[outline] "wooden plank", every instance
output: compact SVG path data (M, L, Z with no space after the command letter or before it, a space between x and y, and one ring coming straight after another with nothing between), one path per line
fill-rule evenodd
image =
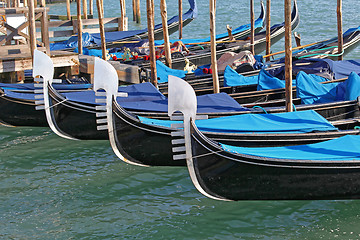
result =
M20 53L22 54L16 54L9 56L0 58L0 72L7 72L22 71L30 69L32 69L32 59L30 54L26 54ZM79 65L79 59L77 54L64 54L59 51L55 51L57 52L51 52L50 55L55 67L63 67ZM56 53L60 53L61 54L56 54Z
M139 67L134 65L122 64L116 61L107 61L115 68L118 75L118 79L123 82L136 84L140 83L139 68ZM94 56L79 55L80 68L80 72L83 73L87 74L91 76L94 74Z
M28 8L24 7L20 7L18 8L0 8L0 14L2 15L19 14L25 14L29 12ZM45 9L48 11L49 11L49 8L38 8L34 8L34 12L39 13L45 11Z

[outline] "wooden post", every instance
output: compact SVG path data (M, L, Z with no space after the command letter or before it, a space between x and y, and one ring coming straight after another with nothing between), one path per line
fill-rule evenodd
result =
M121 16L120 15L121 20L119 21L121 21L120 26L120 31L125 31L125 25L126 9L125 0L120 0L120 4Z
M45 7L44 10L42 14L41 21L41 32L42 42L44 43L46 50L46 54L50 55L50 46L49 37L48 20L49 22L47 10Z
M250 0L250 14L251 30L251 34L250 38L251 50L252 54L255 55L254 42L255 35L255 31L254 24L255 26L254 13L254 0Z
M46 1L45 0L41 0L40 3L40 7L46 7Z
M210 0L210 26L211 49L211 65L213 81L213 87L214 93L219 93L219 82L217 70L217 65L216 46L216 29L215 24L216 4L215 0Z
M98 15L99 24L101 40L102 57L105 61L106 59L106 47L105 34L103 18L103 1L99 0L96 0L97 5Z
M93 15L93 0L90 0L89 3L89 13L92 17Z
M171 68L172 66L171 56L170 45L168 29L167 18L167 9L166 2L165 0L161 0L160 5L162 21L163 33L164 41L165 55L166 61L166 65Z
M139 23L137 24L141 23L141 19L140 6L140 0L135 0L136 2L136 23ZM153 0L152 1L153 3Z
M182 28L183 30L183 25L182 20L183 22L182 15L182 0L178 0L178 5L179 11L178 16L179 14L179 39L182 39L182 33L183 35Z
M147 18L148 34L149 46L150 54L150 58L151 78L151 82L155 85L153 86L157 87L157 80L156 61L155 53L154 34L154 1L152 0L148 0L146 1L147 5Z
M28 7L28 2L29 1L25 0L22 2L24 3L24 7Z
M29 14L28 12L29 22L29 26L30 44L30 48L31 54L33 57L34 51L36 48L36 34L35 19L34 4L34 0L29 0L28 2Z
M136 19L136 0L132 0L132 4L133 14L133 21L137 20Z
M343 54L342 56L343 48L343 38L342 21L342 0L337 0L337 19L338 37L338 54L340 54L342 55L338 56L338 60L343 60Z
M66 0L66 4L67 16L68 20L71 20L70 3L70 0Z
M84 19L87 19L87 0L82 0L83 10Z
M286 111L291 112L293 111L292 98L292 54L291 33L291 0L286 0L284 1L285 15L284 13L285 19L285 80L286 84L285 84L286 106Z
M81 10L81 0L77 0L77 25L78 41L78 50L79 54L81 54L83 53L82 44L82 27Z
M271 0L267 0L266 11L266 55L269 55L271 52L271 42L270 33L271 15ZM270 61L270 57L268 57L267 56L266 61Z

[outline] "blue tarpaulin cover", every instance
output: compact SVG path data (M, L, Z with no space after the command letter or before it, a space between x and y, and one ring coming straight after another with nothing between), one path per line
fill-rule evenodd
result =
M238 147L221 144L222 148L227 151L235 153L244 154L254 156L270 158L276 158L294 160L294 161L298 160L331 161L347 161L360 160L360 136L356 135L347 135L345 136L331 140L313 144L293 146L279 147L254 148Z
M167 103L167 98L150 83L146 82L147 83L136 84L123 87L119 87L119 92L124 92L128 93L128 97L117 97L117 102L122 106L128 110L159 112L167 112L168 108ZM217 94L211 94L199 96L197 97L198 105L198 113L227 112L244 111L249 109L243 107L232 98L225 93L219 93ZM77 92L69 92L61 93L67 100L82 103L98 105L95 101L95 95L94 91L79 91ZM19 93L5 89L5 93L7 96L20 99L35 100L35 94L31 93Z
M4 83L0 83L0 88L6 89L21 90L35 90L34 83L22 83L16 84ZM53 84L53 87L58 90L76 90L92 88L92 84Z
M224 71L224 85L225 87L236 86L250 85L257 84L258 82L258 75L246 77L238 73L233 69L229 66L226 66L225 70ZM262 72L258 73L261 74L261 73Z
M285 81L272 76L268 72L263 69L262 69L259 74L257 89L258 91L271 89L275 89L284 88L285 86ZM293 79L293 83L294 85L294 81Z
M118 102L122 102L145 101L159 101L164 100L167 98L150 83L148 82L144 83L131 85L124 87L119 87L118 92L124 92L128 93L128 97L118 97L117 100ZM80 102L84 103L95 104L95 95L94 91L83 91L81 92L74 92L62 93L63 96L68 100L76 102Z
M318 81L313 81L305 72L300 72L297 77L297 86L296 84L297 97L301 98L302 103L305 104L324 103L336 101L355 100L360 94L360 79L359 75L355 73L351 73L349 77L346 81L337 83L332 83L322 84Z
M218 93L216 94L212 94L197 96L198 112L201 113L225 112L229 112L244 111L249 110L248 108L244 108L231 97L225 93ZM168 104L167 100L145 101L120 102L118 97L118 101L121 106L128 110L139 111L164 112L168 112Z
M325 59L322 61L326 61L329 65L334 75L334 79L338 79L345 78L349 76L351 72L354 72L358 74L360 73L360 59L350 60L337 61L333 61L329 59Z
M324 118L313 110L306 111L292 112L270 114L249 114L237 115L201 120L197 120L196 123L197 127L202 131L212 132L235 133L303 133L317 131L333 131L337 129ZM152 119L141 117L139 116L140 121L145 124L171 127L171 123L176 123L176 121Z
M157 60L156 62L157 74L158 79L158 83L164 83L168 82L168 76L170 75L175 76L180 78L184 78L187 71L182 70L172 69L167 66L163 63L161 61Z

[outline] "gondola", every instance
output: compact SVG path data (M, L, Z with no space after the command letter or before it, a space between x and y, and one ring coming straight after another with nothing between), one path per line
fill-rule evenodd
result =
M149 119L133 115L121 107L114 99L112 90L116 84L116 76L114 71L111 71L109 64L102 60L96 58L95 65L95 80L96 89L102 89L106 91L107 112L106 117L99 121L101 128L105 124L109 131L109 137L111 145L114 151L119 158L131 164L147 166L182 166L186 163L183 161L171 161L171 143L178 143L176 139L172 141L172 137L177 137L171 133L175 131L179 128L169 125L175 122L168 121ZM265 121L269 123L271 115L262 116L259 114L251 115L251 114L232 116L229 118L220 118L205 120L201 123L203 131L208 137L223 142L243 146L250 146L254 147L265 146L292 145L322 141L342 136L346 134L358 134L359 130L337 131L332 125L330 128L319 128L320 124L323 127L323 122L318 125L317 119L325 120L313 112L286 113L287 117L296 115L295 119L290 120L293 122L291 128L295 127L294 122L299 121L302 129L308 123L317 125L316 130L312 129L309 132L305 131L300 133L298 128L293 132L288 128L282 132L278 129L274 129L274 123L284 126L284 113L275 116L276 120L270 124L272 130L261 129L258 133L252 126L246 130L238 128L239 121L248 122L249 118L253 121L262 121L254 119L264 117ZM115 76L106 78L114 80L112 84L104 82L96 73L101 71L102 75L107 67L108 73L113 72ZM169 77L176 83L173 83L173 92L182 92L181 85L176 85L177 81L184 81L174 77ZM175 101L179 104L186 104L186 100L188 96L182 96ZM312 119L302 121L299 115L305 115ZM220 128L219 125L226 125L227 127L234 126L233 130ZM174 101L171 96L168 101ZM256 131L249 135L249 131ZM172 104L169 102L169 110ZM195 109L197 104L195 99ZM179 151L184 151L181 147ZM281 123L278 119L282 119ZM236 122L236 124L230 124Z
M65 138L72 139L96 140L109 138L106 131L97 131L96 117L105 114L105 107L101 100L96 99L94 91L89 91L65 93L59 93L52 85L53 79L43 77L43 84L38 84L39 90L38 101L34 101L35 96L32 96L34 105L38 103L37 110L45 111L48 124L52 130L60 136ZM129 110L138 109L145 111L156 111L166 113L167 109L167 99L150 83L143 83L119 88L116 80L114 85L116 91L121 92L118 94L128 94L128 98L117 98L116 101ZM215 112L219 111L224 112L228 111L231 112L249 110L243 108L230 97L225 94L213 94L206 96L199 96L199 103L200 112ZM34 75L51 76L49 72L53 68L51 60L43 53L39 51L35 51L34 56ZM102 79L106 79L107 72L103 72ZM214 103L209 105L209 101ZM215 101L220 101L219 105Z
M185 137L174 142L174 161L186 160L191 179L197 189L206 196L218 200L309 200L332 199L353 199L360 198L360 149L359 145L360 136L347 135L343 137L323 142L313 144L281 147L254 148L236 147L220 143L210 139L197 129L196 122L195 104L179 104L177 100L185 96L189 101L193 100L195 95L174 92L174 95L170 96L169 114L180 110L184 115L184 130L173 132L173 135L180 135Z
M124 31L106 32L105 37L108 47L113 47L117 46L119 41L126 41L144 39L148 39L148 31L146 27L145 29L137 30ZM54 43L50 44L50 50L74 50L77 46L77 36L76 36L66 41ZM182 21L183 27L187 25L193 20L197 17L197 6L195 0L189 0L190 7L189 10L182 15ZM94 34L89 34L90 39L87 44L89 46L83 45L83 47L100 48L101 44L101 37L99 32ZM167 21L168 28L169 34L176 32L179 28L179 16L174 16ZM163 31L162 24L157 24L154 28L154 35L155 39L163 39Z
M316 67L320 64L327 64L330 69L334 63L329 60L320 60L325 58L332 59L335 58L330 56L333 55L337 52L337 37L329 40L325 40L317 43L309 47L293 52L293 56L294 72L295 76L299 71L303 71L306 69L311 70L312 66ZM205 94L211 92L213 83L212 76L207 74L205 75L196 76L189 74L185 78L193 87L198 94ZM356 28L349 28L343 35L343 42L344 42L342 55L344 56L357 47L360 43L360 27ZM265 69L274 75L284 80L283 72L284 66L284 59L280 57L280 59L265 63L266 68ZM236 88L227 87L224 83L224 72L219 73L219 82L221 87L221 91L229 93L236 91ZM256 70L250 68L240 74L247 76L251 76L259 73L260 69ZM163 83L159 83L159 88L163 93L167 93L167 82ZM252 86L254 90L257 86ZM240 92L241 88L237 91ZM350 65L352 63L348 61Z
M36 84L0 84L0 124L11 126L48 126L46 119L45 112L41 111L36 111L35 108L38 104L35 103L34 93L36 87L34 85ZM88 89L91 87L91 84L54 84L54 88L61 92L68 91L78 91Z
M194 64L199 66L211 63L211 53L210 49L205 49L203 50L198 50L191 52L189 55L183 56L179 53L176 58L172 59L172 69L184 69L187 60ZM250 50L250 40L246 38L244 39L240 39L241 41L218 44L216 52L217 52L217 58L220 58L224 53L229 52L238 52L246 50ZM271 42L272 45L277 42L284 36L285 32L284 23L272 25L270 32ZM266 44L266 33L267 32L263 31L255 34L254 42L255 54L258 54L265 50ZM295 29L298 25L300 21L300 18L297 5L296 0L295 0L292 12L292 18L291 23L292 29ZM127 61L123 63L134 64L146 69L149 69L150 65L149 61L145 61L142 59L136 59L138 60ZM164 58L160 60L165 61Z

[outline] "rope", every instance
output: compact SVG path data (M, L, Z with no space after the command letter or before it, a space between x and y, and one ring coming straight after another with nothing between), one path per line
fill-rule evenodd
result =
M332 120L330 119L334 118L348 114L358 111L359 110L353 110L342 114L340 114L326 118L328 120Z
M263 107L259 106L253 106L253 109L259 108L263 110L267 115L268 113Z
M344 49L341 53L337 54L327 54L325 53L321 54L317 53L305 55L303 56L297 57L297 59L307 58L308 57L322 55L333 57L337 57L343 55L344 53ZM337 48L337 46L333 46L329 47L320 49L315 49L308 52L320 51L329 49L333 48Z
M196 156L196 158L200 157L198 158L202 157L214 154L226 151L224 150L221 150L217 151L212 151L208 153L198 155L194 156L191 157L195 158Z
M50 109L68 100L66 99L63 100L53 105L48 107L49 108L44 108L46 109Z

